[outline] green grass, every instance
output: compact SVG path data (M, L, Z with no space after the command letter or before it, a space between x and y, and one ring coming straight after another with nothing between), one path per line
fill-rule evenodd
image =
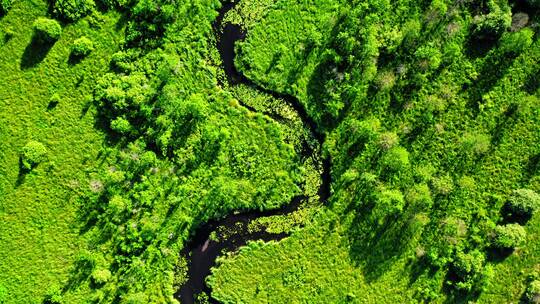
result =
M119 34L114 28L119 16L115 14L100 15L93 21L88 18L77 23L64 26L62 36L50 49L32 42L32 22L38 17L46 15L47 7L45 1L17 1L7 15L0 18L0 29L13 29L14 36L0 42L0 136L0 227L0 284L7 289L6 303L39 303L50 286L62 286L67 278L74 259L80 249L84 247L84 240L79 235L77 212L80 207L79 197L90 189L91 175L101 166L97 156L105 136L94 128L94 109L88 107L96 78L108 69L108 59L118 46ZM22 147L32 139L44 144L48 151L47 160L25 175L21 173L19 167L19 154ZM93 39L96 50L87 57L74 65L69 62L71 46L74 40L84 35ZM54 94L58 94L60 101L54 108L49 108L49 101Z

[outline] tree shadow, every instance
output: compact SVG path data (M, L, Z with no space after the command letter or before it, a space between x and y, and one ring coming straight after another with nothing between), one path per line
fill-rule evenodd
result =
M24 168L22 157L19 157L19 161L18 166L19 166L19 170L17 178L15 185L16 188L23 184L25 180L26 176L30 171L25 166Z
M525 167L524 173L524 177L525 181L531 180L530 179L534 176L540 173L540 153L537 153L531 156L530 156L528 161Z
M506 248L488 247L486 250L486 257L487 261L494 263L498 263L502 262L506 259L514 252L514 248Z
M69 56L68 60L68 64L71 66L75 65L81 62L85 57L86 56L78 56L72 53Z
M517 223L523 226L524 225L532 218L532 214L522 214L514 212L513 212L509 202L506 202L501 209L501 215L502 219L501 224L504 225L512 223Z
M367 282L372 282L376 280L389 270L392 266L405 252L408 247L406 245L410 240L413 235L409 224L411 218L406 210L401 214L387 216L381 221L376 219L372 214L374 207L374 203L364 203L364 206L357 208L349 208L349 211L344 213L354 212L355 216L347 232L348 236L351 241L349 255L354 263L358 266L361 265L364 276Z
M31 68L42 62L49 52L54 44L55 43L50 43L44 42L39 39L34 35L29 45L25 49L22 58L20 66L21 69L26 69Z

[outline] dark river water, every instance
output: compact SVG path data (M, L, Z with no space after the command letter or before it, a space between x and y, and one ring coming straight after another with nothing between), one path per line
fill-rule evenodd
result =
M266 241L282 239L288 235L284 233L274 234L262 230L250 231L248 224L257 218L276 215L285 215L295 211L308 199L303 196L297 196L288 204L279 209L261 212L254 211L230 215L221 220L211 221L196 230L195 234L186 247L183 254L188 257L188 280L175 295L184 304L190 304L195 302L194 296L202 292L210 295L211 291L204 281L211 272L211 268L216 264L216 258L225 251L231 252L236 250L251 240L261 240ZM306 128L310 130L313 137L322 145L325 135L319 131L316 124L307 114L303 106L294 96L278 93L259 86L237 70L234 64L236 41L243 40L247 34L240 26L230 23L223 25L223 20L226 13L235 6L238 2L225 1L222 6L214 24L214 32L216 36L217 46L223 63L222 67L226 75L229 86L241 84L249 86L259 91L285 101L295 110ZM321 185L318 192L320 201L325 203L330 195L330 160L317 157L322 163ZM222 231L227 231L227 237L216 240L210 238L211 233L218 229ZM315 151L307 146L302 152L304 157L314 156ZM215 299L209 298L210 303L219 303Z

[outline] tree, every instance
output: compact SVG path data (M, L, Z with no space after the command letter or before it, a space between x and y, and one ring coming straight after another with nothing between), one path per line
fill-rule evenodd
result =
M83 57L86 56L94 50L94 46L92 40L84 36L80 38L75 40L72 46L72 52L73 56L79 57Z
M500 225L496 226L495 231L494 244L497 248L504 249L513 249L520 246L525 242L526 236L526 232L523 226L516 224L509 224L505 225Z
M95 8L95 4L94 0L55 0L53 10L56 15L60 17L68 20L73 21L77 20L87 15Z
M500 42L500 50L504 53L514 55L518 55L524 51L532 45L533 41L534 31L528 28L525 28L517 32L507 33L506 32L503 36Z
M527 288L525 295L525 297L528 303L535 304L539 304L540 302L540 280L535 280L531 282Z
M489 135L481 133L470 133L466 134L465 133L462 143L463 148L465 151L473 153L477 155L482 155L489 151L491 143L491 138Z
M540 207L540 195L533 191L528 189L517 189L519 190L514 190L507 203L507 206L512 215L515 215L523 217L531 217L534 212Z
M35 38L44 43L51 43L59 39L62 32L62 29L60 25L57 21L53 19L43 18L37 18L33 24Z
M454 273L458 277L456 282L455 287L461 290L470 291L476 289L482 281L484 277L484 267L485 257L483 253L478 250L474 250L468 253L458 252L452 265Z
M472 31L474 35L481 37L493 37L497 38L505 32L511 26L512 18L512 14L510 8L507 4L502 7L494 1L489 1L488 4L490 10L490 14L475 16L473 22L473 26Z
M403 195L400 190L394 189L386 189L382 188L377 190L375 194L376 202L376 207L374 212L380 220L387 215L390 215L398 213L402 211L405 205L405 200Z
M31 170L33 168L38 164L46 159L47 151L45 147L42 143L35 141L29 141L23 148L21 152L21 160L23 168L27 170Z
M390 149L382 158L382 163L383 167L392 171L400 171L404 169L409 167L409 152L404 148L399 146Z

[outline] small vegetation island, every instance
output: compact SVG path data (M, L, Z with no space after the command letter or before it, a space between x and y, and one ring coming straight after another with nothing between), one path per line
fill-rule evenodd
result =
M95 0L0 0L0 304L288 303L540 303L540 1L534 0Z

